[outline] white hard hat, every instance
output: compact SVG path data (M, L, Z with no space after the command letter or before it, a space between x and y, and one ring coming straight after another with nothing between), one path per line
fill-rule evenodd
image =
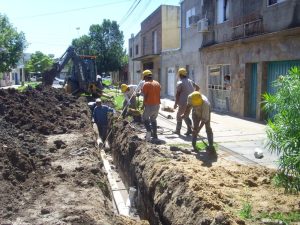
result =
M100 98L97 98L96 101L96 103L101 103L102 102Z

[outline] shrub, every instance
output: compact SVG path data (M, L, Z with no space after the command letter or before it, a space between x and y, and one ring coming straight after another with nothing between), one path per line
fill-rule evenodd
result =
M280 155L279 160L279 168L277 176L277 182L290 192L299 192L300 188L300 112L300 71L298 67L293 67L286 76L280 76L273 84L277 91L274 95L264 93L263 97L265 101L265 108L267 112L272 114L272 116L268 121L267 128L268 144L268 149L272 152L276 152Z

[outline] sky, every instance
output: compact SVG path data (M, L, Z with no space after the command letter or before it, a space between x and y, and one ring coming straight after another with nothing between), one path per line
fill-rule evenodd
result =
M175 5L179 6L179 0L0 0L0 14L6 15L14 28L19 32L24 32L28 46L24 52L27 53L33 53L37 51L41 51L45 54L53 54L57 57L61 57L71 43L73 39L89 33L89 27L93 24L102 24L104 19L109 19L116 22L120 25L120 29L124 35L124 48L128 49L128 40L132 34L136 35L140 30L140 24L146 18L156 9L161 5Z

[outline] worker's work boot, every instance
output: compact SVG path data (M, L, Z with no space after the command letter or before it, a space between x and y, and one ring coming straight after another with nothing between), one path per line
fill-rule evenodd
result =
M213 135L212 130L213 129L209 128L207 130L207 137L209 146L205 149L210 153L214 154L216 153L215 149L213 145Z
M145 139L146 141L150 141L151 139L151 133L152 132L148 131L146 133Z
M191 125L192 127L192 122L190 118L186 118L185 121L185 122L187 126L187 132L183 135L186 135L187 136L192 134L192 130Z
M151 137L154 139L157 139L158 138L157 133L157 122L156 121L151 123L152 127Z
M181 122L177 122L176 126L176 130L172 132L175 134L180 135L180 131L182 126L182 122L180 121Z
M151 139L151 131L150 122L148 121L144 121L144 125L146 129L147 132L145 137L146 141L150 141Z
M196 144L197 136L193 136L192 138L192 142L193 150L196 151L197 151Z

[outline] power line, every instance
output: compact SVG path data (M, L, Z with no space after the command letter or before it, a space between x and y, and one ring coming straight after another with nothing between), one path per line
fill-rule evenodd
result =
M126 21L136 8L139 4L140 4L141 0L138 0L138 2L136 4L129 13L126 13L129 15L125 16L123 17L125 17L123 21L120 21L119 25L120 23L120 25Z
M137 1L138 0L135 0L128 10L125 14L120 21L120 23L124 20L129 13L130 11L133 7Z
M54 12L47 13L30 16L26 16L17 18L15 19L29 19L38 17L49 16L53 15L62 14L78 11L85 10L93 8L101 7L111 5L117 4L129 1L132 1L130 0L121 0L123 1L112 2L98 5L94 5L92 6L79 8L67 10Z

